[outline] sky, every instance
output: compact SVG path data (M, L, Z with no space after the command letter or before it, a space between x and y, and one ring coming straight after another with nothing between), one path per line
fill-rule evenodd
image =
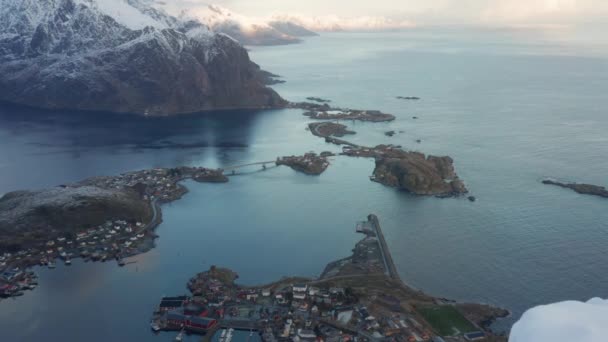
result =
M164 0L167 4L183 8L193 7L208 4L216 4L246 15L255 16L267 16L278 13L313 16L334 15L346 17L369 16L380 16L400 20L407 20L419 25L462 25L485 26L568 26L608 24L608 1L602 0L363 0L217 0L213 1L197 0Z

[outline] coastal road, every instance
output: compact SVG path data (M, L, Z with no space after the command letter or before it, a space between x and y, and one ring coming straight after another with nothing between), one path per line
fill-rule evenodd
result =
M138 231L138 234L148 230L151 230L157 226L159 222L157 222L158 218L158 213L160 209L158 202L159 201L155 198L151 203L153 214L152 218L149 223L144 226L143 228Z

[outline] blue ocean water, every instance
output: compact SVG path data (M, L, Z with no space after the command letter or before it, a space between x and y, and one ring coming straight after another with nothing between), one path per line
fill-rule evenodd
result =
M395 114L398 120L390 123L346 123L359 134L348 138L362 144L392 143L427 153L453 156L458 173L478 200L418 198L368 181L374 164L372 160L335 157L328 171L319 177L304 176L284 167L260 172L254 168L224 184L185 183L192 191L181 200L165 206L156 249L133 260L137 262L120 269L114 264L75 264L70 268L42 269L39 289L21 298L0 302L0 334L3 340L154 340L147 325L149 314L161 295L184 294L186 279L214 264L235 268L245 284L263 283L285 275L317 275L330 260L348 255L356 239L354 223L372 212L378 215L401 276L408 284L434 295L460 300L490 303L511 309L514 317L496 325L504 329L526 309L534 305L568 299L585 300L593 296L608 297L608 213L606 200L540 184L544 177L607 185L608 109L608 59L601 48L529 33L417 30L405 32L365 34L325 34L295 46L252 48L251 57L263 67L285 77L287 83L274 87L289 100L302 100L309 95L332 99L337 106L378 109ZM214 113L172 118L149 118L38 111L2 105L0 115L0 192L50 186L89 177L157 166L190 165L225 166L311 151L338 150L305 131L308 120L296 110ZM396 100L397 95L422 97L421 101ZM387 130L403 131L390 139L383 134Z

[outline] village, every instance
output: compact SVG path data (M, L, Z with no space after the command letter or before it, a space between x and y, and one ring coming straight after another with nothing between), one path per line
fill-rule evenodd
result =
M265 342L288 341L388 341L411 342L430 341L434 342L453 341L504 341L465 317L457 306L428 296L404 286L395 273L376 217L371 214L368 220L357 224L357 232L366 235L356 246L351 257L330 263L318 279L296 278L285 278L277 282L263 286L250 287L237 285L238 274L231 270L214 266L191 279L187 285L191 296L163 297L151 321L151 329L156 333L163 331L180 332L175 339L180 340L185 333L203 335L203 341L240 342L234 331L246 331L249 335L247 342L255 333Z
M177 200L187 192L187 188L177 183L189 177L200 182L224 182L228 180L222 171L203 168L183 167L169 169L161 168L127 173L112 177L96 177L71 185L63 185L63 187L94 185L103 188L131 188L138 192L142 198L150 204L152 214L147 223L131 219L115 219L96 226L82 227L78 231L62 233L52 231L43 238L34 240L24 249L14 252L4 252L0 257L0 298L14 297L23 295L23 291L35 289L38 284L36 275L26 269L36 265L44 266L53 269L58 261L70 266L73 258L81 258L85 261L115 261L120 267L125 265L124 258L148 251L154 246L154 240L157 236L153 229L161 222L159 203Z

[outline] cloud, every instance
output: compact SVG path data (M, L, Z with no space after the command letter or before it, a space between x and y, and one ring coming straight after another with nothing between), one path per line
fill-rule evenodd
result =
M608 340L608 300L594 298L586 302L568 301L534 307L525 312L519 321L515 323L511 331L509 342L568 342L572 341L581 342L604 342Z
M374 0L372 7L369 0L256 0L215 0L216 3L248 16L266 17L274 13L296 13L302 16L311 17L337 16L342 17L385 17L397 22L412 21L422 25L451 24L484 25L497 26L547 24L575 24L583 22L604 21L608 13L608 1L602 0ZM163 0L168 4L180 7L188 7L206 5L210 1L200 0Z
M410 28L416 26L413 22L404 19L398 20L380 16L368 16L346 17L334 15L310 16L291 14L276 14L271 17L272 20L291 22L302 26L310 30L317 32L348 31L369 31L392 30L397 29Z

